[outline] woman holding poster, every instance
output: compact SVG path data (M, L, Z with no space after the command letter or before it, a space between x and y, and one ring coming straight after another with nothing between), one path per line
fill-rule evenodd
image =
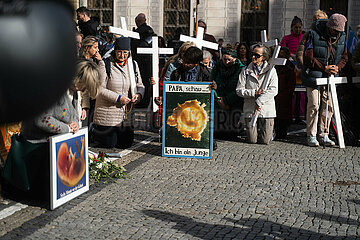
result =
M13 136L11 148L3 172L4 185L10 188L12 193L16 192L22 195L39 198L45 198L49 196L50 182L49 174L50 168L49 137L58 134L68 133L70 132L75 133L79 130L78 91L88 91L92 97L95 97L100 88L99 72L95 63L85 60L80 60L77 65L75 77L73 83L67 92L49 109L35 118L24 121L22 125L21 134L18 136Z

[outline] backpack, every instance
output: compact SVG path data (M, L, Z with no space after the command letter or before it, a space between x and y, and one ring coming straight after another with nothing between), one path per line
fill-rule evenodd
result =
M105 63L105 67L108 78L109 76L110 78L111 70L110 57L103 59L104 63ZM132 58L133 66L133 68L136 79L138 76L138 72L136 71L136 67L135 62Z

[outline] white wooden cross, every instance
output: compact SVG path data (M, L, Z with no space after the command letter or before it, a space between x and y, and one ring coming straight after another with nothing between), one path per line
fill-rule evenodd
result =
M279 44L277 40L278 39L273 40L269 40L268 42L267 36L267 32L266 30L262 30L261 33L261 40L262 44L268 47L270 47L275 46Z
M152 98L153 104L153 112L157 112L158 108L157 104L155 104L155 97L159 97L159 55L162 54L173 54L173 48L159 48L158 45L158 37L153 35L152 40L152 48L137 48L137 53L140 54L151 54L152 56L152 76L155 82L155 85L153 85L153 94Z
M110 33L122 35L122 36L131 38L140 39L140 37L139 33L127 30L127 27L125 17L121 17L121 28L119 28L111 26L109 27L109 31ZM130 56L128 60L128 65L127 63L130 80L130 83L131 93L133 97L136 93L136 83L134 70L132 57ZM103 58L110 57L110 53L114 50L114 47L108 51L103 57Z
M262 85L261 88L265 91L269 83L270 79L269 79L271 71L275 66L276 65L285 65L287 60L283 58L277 58L281 48L281 46L277 45L275 48L272 58L269 60L270 68L270 69L266 75ZM255 112L250 123L252 127L255 127L257 120L257 119L259 115L259 111L255 111Z
M352 79L352 83L356 84L359 83L360 83L360 77L353 77Z
M187 41L194 42L199 49L202 50L202 47L210 48L211 49L218 50L218 44L204 40L203 41L204 32L204 28L200 27L198 27L198 30L195 38L188 36L184 35L180 35L180 41L187 42Z
M342 126L339 108L337 94L336 88L336 84L340 84L347 83L347 78L345 77L334 77L334 75L332 75L328 77L330 78L316 78L316 85L320 86L321 85L327 85L329 81L332 102L334 111L335 123L337 129L337 133L339 145L340 148L345 148L345 144L344 142Z
M127 27L125 17L121 17L121 28L119 28L111 26L109 28L109 32L112 33L121 35L125 37L135 38L136 39L140 39L140 36L138 32L134 32L129 30L127 30Z

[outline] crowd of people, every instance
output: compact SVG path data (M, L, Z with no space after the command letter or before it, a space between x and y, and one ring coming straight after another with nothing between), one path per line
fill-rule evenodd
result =
M253 143L259 142L269 144L273 138L282 139L287 137L288 128L295 119L307 124L307 142L309 146L317 146L321 143L332 146L336 143L329 137L330 125L333 109L328 88L324 86L316 86L316 78L327 77L332 74L336 76L340 74L347 75L343 70L348 61L349 56L345 41L345 29L346 17L340 14L333 14L329 19L324 11L318 10L314 13L313 22L309 32L304 32L302 20L295 16L291 23L290 34L283 37L280 42L281 49L278 57L287 59L285 66L274 66L270 64L273 48L269 48L259 42L249 47L247 43L224 44L224 39L219 39L218 43L219 49L198 49L192 41L179 44L179 39L171 39L171 43L179 47L173 56L167 56L160 65L159 80L160 93L162 93L163 81L195 81L210 82L216 94L214 126L215 136L236 135L245 129L247 141ZM135 19L136 27L132 30L139 33L140 39L121 37L116 38L111 34L101 31L100 25L91 17L88 9L81 7L77 10L78 25L76 37L79 59L90 61L98 66L100 87L96 97L90 96L89 91L79 92L79 126L89 126L91 139L102 147L126 148L131 146L134 136L132 117L132 110L136 107L147 107L150 102L152 86L155 82L151 73L151 57L135 53L138 47L149 47L155 32L147 23L145 14L139 13ZM204 40L216 42L215 37L207 32L207 25L203 20L199 20L198 25L204 28ZM130 71L134 71L136 80L135 92L131 89ZM355 61L359 47L357 47L352 62L355 70L359 69L359 63ZM160 37L159 46L166 47L166 41ZM159 97L154 102L161 107L163 98ZM259 117L256 122L251 121L255 114ZM306 89L306 91L295 91L295 89ZM129 59L134 64L128 64ZM105 39L105 45L101 39Z
M275 66L271 64L272 49L259 42L252 44L250 48L247 43L224 44L224 39L219 39L219 50L197 48L193 42L178 43L178 51L172 56L162 62L159 77L160 94L163 81L208 82L215 93L215 110L214 125L215 137L226 136L236 136L245 128L246 142L268 144L275 138L282 139L286 138L288 128L294 118L306 119L307 131L307 142L309 146L318 146L322 143L332 147L336 144L329 136L330 124L333 110L328 87L316 85L316 78L325 77L332 75L346 74L343 70L349 59L346 43L345 24L347 20L342 14L333 14L329 19L324 11L319 10L314 13L314 22L308 32L302 32L303 25L300 18L294 17L291 26L291 33L283 37L280 43L281 47L279 57L288 59L284 66ZM134 141L133 109L137 107L146 107L150 104L151 88L154 83L151 72L151 57L136 54L136 48L151 46L151 40L155 33L147 23L145 14L140 13L135 20L140 39L132 39L125 37L116 37L111 34L102 32L100 26L90 15L88 9L82 7L77 10L78 26L76 37L78 61L76 74L73 83L66 94L50 109L34 119L24 122L21 133L24 139L34 144L40 144L42 149L47 146L49 137L55 134L78 131L81 126L89 126L90 139L100 147L111 148L129 148ZM357 45L351 61L354 70L360 74L360 44ZM200 20L198 25L205 28L204 39L216 43L215 37L206 32L206 23ZM306 86L306 92L295 92L296 85ZM130 71L134 71L136 87L131 85ZM161 107L163 98L161 96L154 101ZM158 42L163 48L167 44L163 40ZM254 124L254 115L259 116ZM49 159L43 159L44 164Z

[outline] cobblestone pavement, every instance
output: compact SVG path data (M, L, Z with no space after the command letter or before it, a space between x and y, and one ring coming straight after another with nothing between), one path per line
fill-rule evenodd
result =
M360 162L360 148L350 146L345 149L331 148L311 148L297 142L302 138L294 137L286 142L273 142L268 146L247 144L240 140L227 141L219 140L213 159L209 160L161 157L161 144L154 141L135 150L120 161L128 162L126 166L131 178L108 184L92 184L88 192L53 211L47 210L44 206L34 205L21 210L7 218L0 220L1 239L186 239L360 239ZM144 139L153 134L139 131L137 138Z

